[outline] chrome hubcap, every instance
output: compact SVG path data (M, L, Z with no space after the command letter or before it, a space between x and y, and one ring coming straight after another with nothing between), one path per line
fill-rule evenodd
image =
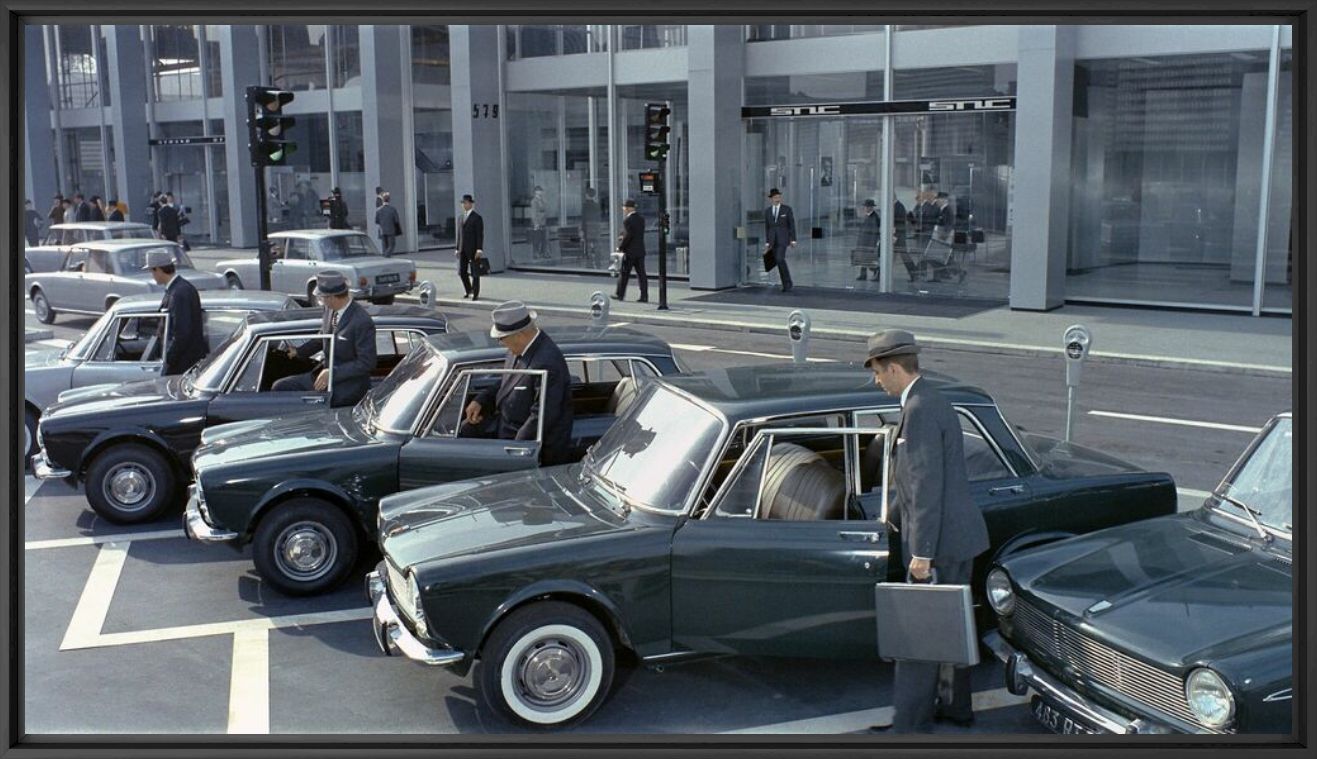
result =
M282 573L302 581L311 581L323 576L331 569L337 556L337 542L331 533L321 524L306 521L293 524L283 530L276 541L276 557Z
M33 304L35 313L40 317L44 317L48 310L48 305L46 299L42 296L38 295L34 300Z
M554 638L536 643L524 656L519 666L518 679L524 686L524 697L529 704L538 708L550 708L558 706L570 700L579 693L589 673L588 659L582 650L572 641Z
M156 483L150 471L137 462L125 462L115 466L107 473L103 490L105 496L125 511L135 511L145 506L154 494Z

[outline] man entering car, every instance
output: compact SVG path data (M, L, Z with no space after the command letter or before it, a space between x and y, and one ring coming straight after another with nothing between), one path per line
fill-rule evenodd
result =
M330 270L318 272L314 294L322 300L325 310L321 332L332 336L333 346L325 349L332 362L333 386L330 390L330 367L321 367L310 372L280 379L271 388L276 391L331 391L330 406L337 407L355 405L370 388L370 376L377 363L375 324L369 314L352 299L346 279L342 273ZM287 349L288 358L309 359L320 347L320 341L308 340L302 346Z

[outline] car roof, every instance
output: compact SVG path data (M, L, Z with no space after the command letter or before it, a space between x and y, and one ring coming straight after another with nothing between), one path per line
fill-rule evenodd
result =
M265 291L253 291L219 289L198 291L202 308L218 310L229 308L237 309L278 310L291 298L285 294ZM141 312L150 312L159 310L162 298L160 293L145 294L125 296L117 300L111 309L116 311Z
M60 223L51 225L50 229L66 230L67 229L91 229L98 230L134 228L149 229L150 225L139 222L133 222L124 221L120 222L76 222Z
M268 234L269 238L320 239L334 237L367 235L359 230L323 229L305 229L303 230L287 230Z
M413 305L377 305L358 302L375 321L383 321L389 326L409 326L428 327L437 325L446 326L448 321L444 314L434 309ZM248 323L254 331L269 332L284 328L298 328L310 325L317 326L321 323L324 313L323 307L312 307L273 311L256 312L248 317Z
M111 252L128 249L147 247L182 247L172 241L149 238L125 238L127 239L103 240L95 240L79 243L71 247L75 250L102 250Z
M716 408L731 421L865 406L895 404L899 401L876 386L872 372L860 364L826 363L800 364L785 362L722 368L663 378L663 382ZM943 374L925 371L921 373L922 380L932 382L950 402L965 405L995 404L985 391Z
M550 337L564 354L578 354L586 353L638 355L672 355L672 349L666 342L650 334L629 328L617 326L571 326L542 327L544 333ZM461 360L482 360L507 356L507 351L482 324L478 330L445 333L428 337L429 344L447 358Z

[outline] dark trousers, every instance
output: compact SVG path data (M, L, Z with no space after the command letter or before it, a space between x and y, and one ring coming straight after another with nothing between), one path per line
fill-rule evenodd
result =
M393 255L395 249L396 239L397 235L381 235L382 251L383 255L387 257Z
M932 732L935 709L955 719L969 719L972 715L970 669L935 663L897 660L895 667L893 698L894 704L893 732ZM933 563L940 584L967 584L971 579L973 560L950 564Z
M783 291L790 289L793 285L787 261L787 247L775 248L774 247L773 252L776 264L776 268L779 274Z
M895 251L900 258L907 272L909 280L913 282L919 276L919 268L909 252L906 239L902 236L897 238L895 245Z
M314 386L315 378L319 371L318 369L310 372L288 376L275 381L271 387L271 391L306 392L314 392Z
M475 264L475 253L461 252L459 258L459 277L466 294L478 297L480 289L480 277L478 269Z
M547 226L533 227L530 232L530 237L532 245L532 253L534 258L539 259L548 257L547 248Z
M634 269L639 282L640 294L640 301L648 301L648 284L644 256L627 253L623 257L619 274L619 280L616 294L619 299L624 298L631 270Z

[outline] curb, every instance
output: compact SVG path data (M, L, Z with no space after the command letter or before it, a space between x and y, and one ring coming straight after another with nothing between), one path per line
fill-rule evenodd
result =
M53 338L53 330L41 329L25 328L25 343L29 343Z
M1092 360L1105 364L1193 370L1227 374L1292 379L1292 367L1246 364L1187 358L1171 358L1147 355L1106 352L1095 352L1089 355ZM785 324L771 325L765 323L724 319L694 323L687 317L649 313L610 311L610 320L659 326L679 326L729 332L781 335L785 332ZM954 351L1029 357L1058 358L1064 356L1061 348L935 337L920 337L920 343ZM864 341L870 336L870 332L854 329L813 327L810 335L830 339ZM497 304L483 301L472 302L462 299L436 298L435 305L474 308L492 311ZM557 306L536 306L536 311L546 314L582 317L586 309ZM417 300L409 296L398 296L398 300Z

